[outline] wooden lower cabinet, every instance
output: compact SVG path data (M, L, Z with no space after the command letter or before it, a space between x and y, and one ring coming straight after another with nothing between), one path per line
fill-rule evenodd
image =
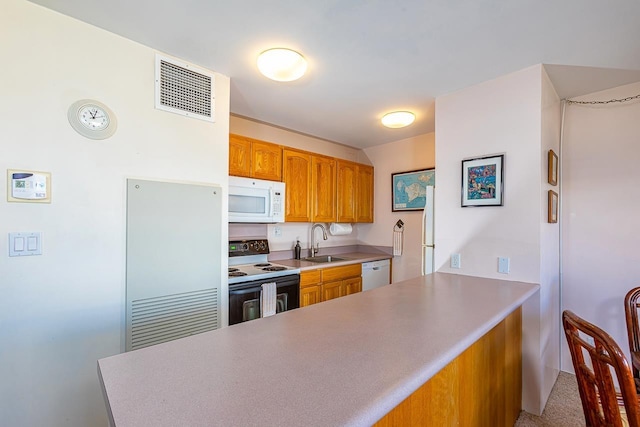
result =
M344 266L316 269L301 272L300 285L300 307L304 307L310 305L320 302L326 301L362 291L361 264L358 263Z
M324 283L321 285L322 293L322 301L326 301L337 298L343 296L343 285L342 281L333 281L335 282Z
M349 295L355 293L361 292L362 290L362 278L360 277L357 277L353 278L344 280L344 295Z
M304 307L321 302L321 285L313 285L300 288L300 307Z
M376 423L377 427L414 425L427 426L479 426L512 427L515 423L521 410L522 382L522 354L521 350L522 336L522 310L518 308L466 350Z

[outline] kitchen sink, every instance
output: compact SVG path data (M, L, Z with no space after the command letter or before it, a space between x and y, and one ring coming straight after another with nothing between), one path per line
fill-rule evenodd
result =
M324 255L326 256L322 256L310 257L302 258L303 261L307 261L317 263L327 263L332 262L343 261L347 259L329 255Z

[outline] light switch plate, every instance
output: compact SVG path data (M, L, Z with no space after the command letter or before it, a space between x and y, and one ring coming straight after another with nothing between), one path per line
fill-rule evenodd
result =
M27 256L40 255L42 254L42 232L16 232L14 233L9 233L9 257Z

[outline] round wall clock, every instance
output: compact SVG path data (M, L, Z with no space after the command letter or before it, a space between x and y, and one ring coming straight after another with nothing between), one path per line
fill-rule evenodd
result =
M105 105L95 100L84 99L74 103L69 107L68 114L68 119L72 127L80 134L91 139L105 139L110 137L115 133L117 126L117 121L115 116L111 110Z

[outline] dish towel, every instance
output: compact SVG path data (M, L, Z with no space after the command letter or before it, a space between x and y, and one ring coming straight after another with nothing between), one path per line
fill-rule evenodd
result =
M403 242L403 230L394 230L393 235L393 255L396 256L401 256L402 254Z
M261 285L262 289L261 296L261 317L267 317L276 314L276 298L277 290L275 281L270 283L265 283Z

